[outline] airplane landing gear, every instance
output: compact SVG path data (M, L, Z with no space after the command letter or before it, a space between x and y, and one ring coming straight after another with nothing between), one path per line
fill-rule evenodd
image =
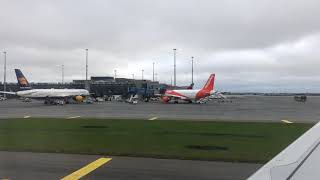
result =
M48 98L46 98L44 102L44 104L50 104L50 99Z
M59 100L45 99L44 104L57 105L63 105L67 103L63 100Z

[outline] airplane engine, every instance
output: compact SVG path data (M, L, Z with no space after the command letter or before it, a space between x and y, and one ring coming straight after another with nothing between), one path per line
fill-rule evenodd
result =
M170 100L170 98L166 96L162 97L162 102L164 103L168 103Z
M84 97L79 95L77 97L76 95L73 99L78 102L82 102L84 99Z

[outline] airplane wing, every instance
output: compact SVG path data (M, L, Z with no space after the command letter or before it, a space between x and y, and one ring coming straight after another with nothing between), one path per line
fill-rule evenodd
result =
M10 92L4 91L0 91L0 94L7 94L16 95L16 92Z
M290 145L271 160L250 177L249 176L248 180L298 180L304 179L308 180L319 179L320 175L319 167L320 165L320 121Z
M55 96L55 94L47 96L50 98L71 98L77 96L90 96L88 95L80 94L76 95L75 93L74 95L59 93L61 94L56 94Z

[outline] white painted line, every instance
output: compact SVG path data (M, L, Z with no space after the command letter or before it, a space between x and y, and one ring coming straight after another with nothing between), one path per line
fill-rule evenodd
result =
M73 116L71 117L66 118L68 119L74 119L82 117L80 116Z
M288 120L281 120L282 122L290 124L292 123L294 123Z
M22 118L26 118L24 119L29 118L32 116L25 116Z
M149 119L147 120L155 120L159 118L157 117L153 117Z

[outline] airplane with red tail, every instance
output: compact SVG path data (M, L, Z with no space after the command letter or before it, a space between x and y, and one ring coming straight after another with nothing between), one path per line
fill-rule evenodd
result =
M190 103L195 102L199 103L203 103L207 101L212 97L216 95L219 95L220 93L214 90L215 76L215 74L211 74L209 78L206 83L202 89L192 90L193 89L177 90L166 90L163 96L162 97L163 102L167 102L174 101L174 103L178 103L179 100L183 100L188 102Z

